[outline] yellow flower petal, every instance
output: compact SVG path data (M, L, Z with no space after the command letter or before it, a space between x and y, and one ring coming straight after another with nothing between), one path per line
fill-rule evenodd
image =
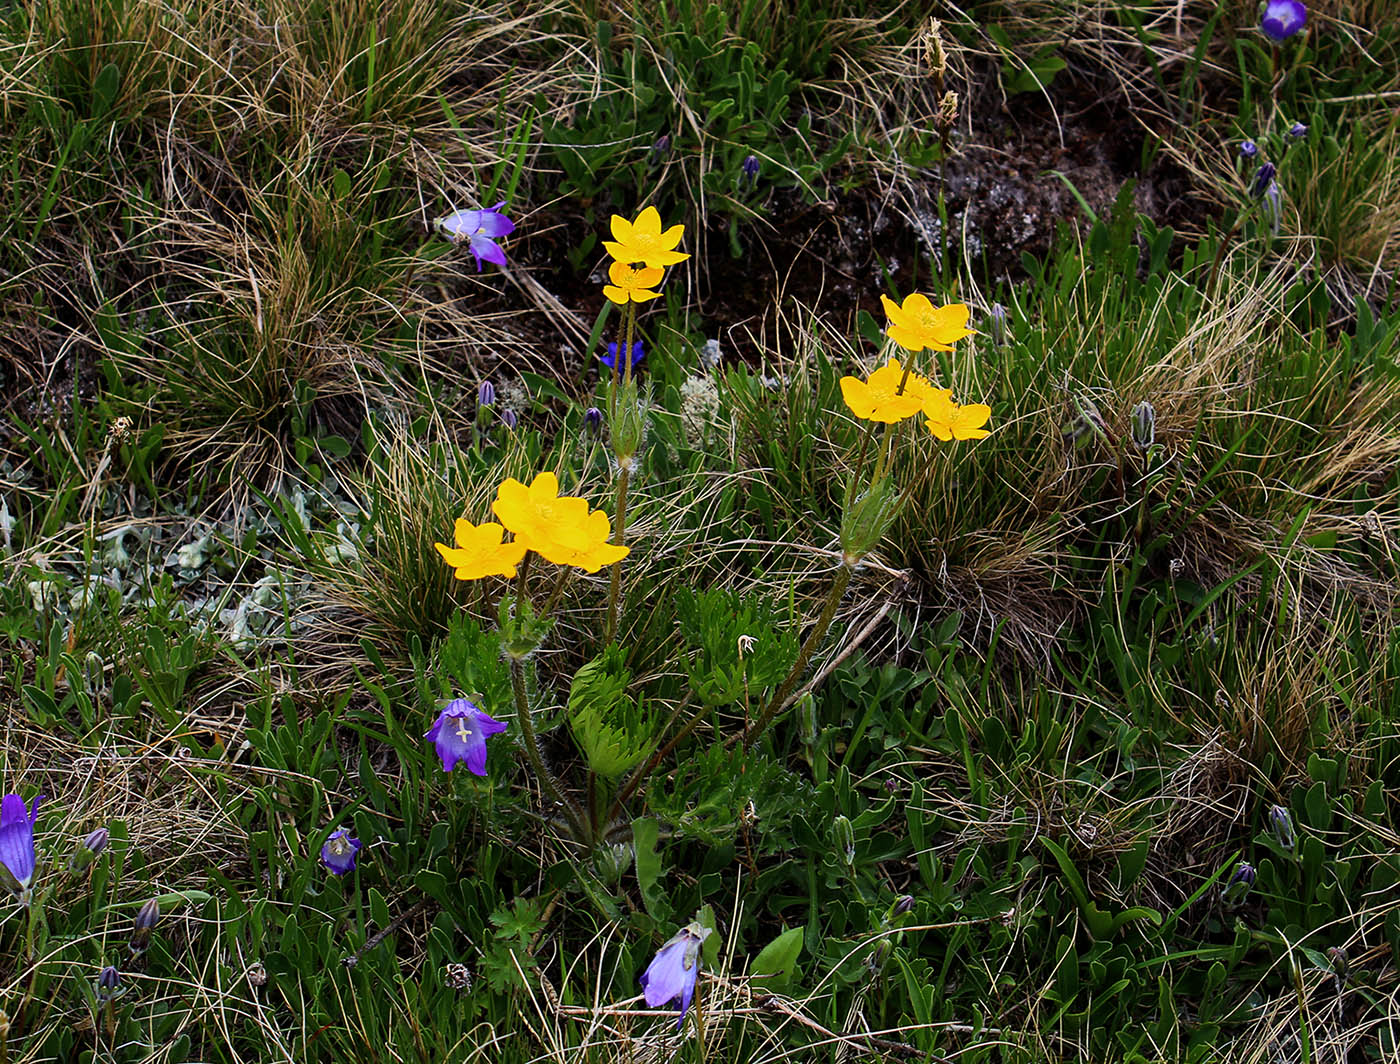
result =
M552 563L577 566L593 572L626 556L628 548L607 544L611 532L609 519L603 511L590 511L586 500L579 497L558 495L558 479L551 471L538 474L529 487L511 478L499 485L493 510L505 526L515 533L517 539Z
M458 580L472 580L495 575L514 577L527 548L523 542L502 543L504 530L500 524L491 523L475 526L464 519L458 519L454 526L454 536L459 546L452 549L440 543L433 544L446 562L454 568Z
M931 386L925 378L913 372L907 374L897 359L891 359L888 364L875 370L864 383L855 377L845 377L840 381L844 400L855 415L863 419L892 424L918 413L924 406Z
M615 215L610 219L610 227L615 240L604 242L604 247L616 262L623 264L641 263L650 268L659 268L676 264L689 258L688 254L674 250L683 237L684 226L680 224L673 226L662 233L660 212L654 207L646 207L633 223Z
M965 304L953 304L936 308L927 297L919 293L911 293L900 307L882 294L882 303L890 322L885 333L896 343L908 350L917 352L926 348L951 352L953 343L975 332L965 327L971 313Z
M959 407L951 425L952 432L956 439L970 440L985 438L991 433L981 427L990 419L991 411L987 404L970 404Z

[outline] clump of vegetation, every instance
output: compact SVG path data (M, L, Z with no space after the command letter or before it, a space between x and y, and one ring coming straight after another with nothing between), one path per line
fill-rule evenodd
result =
M915 3L880 18L843 0L735 4L231 4L54 1L0 15L0 120L11 181L0 215L6 430L0 441L4 729L0 768L0 1060L713 1060L1385 1060L1395 1057L1400 868L1393 801L1400 755L1400 414L1396 123L1400 34L1379 5L978 4L952 18Z

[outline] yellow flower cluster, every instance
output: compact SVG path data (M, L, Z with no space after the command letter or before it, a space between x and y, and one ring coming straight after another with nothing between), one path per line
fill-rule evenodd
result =
M663 230L660 215L655 207L646 207L632 223L617 215L611 216L610 227L614 240L604 242L604 246L613 261L609 268L610 284L603 287L604 294L611 302L624 306L630 302L644 302L658 297L660 293L652 289L661 281L665 267L684 261L690 255L675 250L683 237L684 225L678 224Z
M984 404L959 405L952 400L950 389L936 388L929 380L901 365L899 359L891 358L887 364L871 373L867 381L848 375L840 381L844 402L858 418L892 424L923 412L929 432L942 441L982 439L990 433L981 427L990 419L990 407ZM954 342L974 333L966 327L970 314L968 307L958 303L936 308L926 296L915 293L908 296L901 307L885 296L881 297L890 322L887 335L903 348L916 353L926 348L950 352Z
M610 544L611 526L606 512L590 510L586 499L559 495L558 477L550 471L538 474L529 486L510 477L500 485L492 509L500 524L490 522L477 526L462 518L454 526L456 549L437 542L435 547L449 565L454 567L457 579L469 580L496 575L513 577L527 550L532 550L552 563L575 566L593 573L626 557L631 548ZM514 534L513 542L502 543L506 530Z

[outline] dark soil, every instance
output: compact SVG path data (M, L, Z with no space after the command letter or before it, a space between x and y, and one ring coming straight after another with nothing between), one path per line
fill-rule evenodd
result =
M1065 181L1069 181L1097 215L1108 213L1126 180L1135 180L1134 207L1159 225L1199 232L1205 217L1200 203L1191 199L1188 176L1161 154L1143 171L1145 132L1125 111L1123 101L1104 97L1092 83L1059 84L1050 101L1038 93L1014 97L1011 106L974 114L971 140L956 141L945 171L950 258L967 258L986 293L1024 280L1023 256L1046 256L1061 225L1091 223ZM730 252L729 217L715 216L705 240L698 303L710 336L719 336L724 350L758 366L781 334L775 318L801 307L817 307L836 328L851 334L856 313L864 309L883 322L880 293L940 290L933 268L941 246L937 174L925 172L916 184L884 192L867 181L850 195L816 204L792 189L776 189L764 204L766 220L744 224L740 239L746 253L736 260ZM564 244L585 237L587 224L579 217L559 217L551 239L527 247L522 264L538 273L547 288L590 322L601 305L600 277L579 276L564 264Z

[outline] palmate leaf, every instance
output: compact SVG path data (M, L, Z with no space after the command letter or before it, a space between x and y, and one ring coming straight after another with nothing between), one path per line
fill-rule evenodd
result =
M643 705L626 692L631 675L623 662L619 648L609 647L598 657L582 666L573 679L568 704L568 714L571 731L591 770L607 778L616 779L640 762L655 746L655 723Z

